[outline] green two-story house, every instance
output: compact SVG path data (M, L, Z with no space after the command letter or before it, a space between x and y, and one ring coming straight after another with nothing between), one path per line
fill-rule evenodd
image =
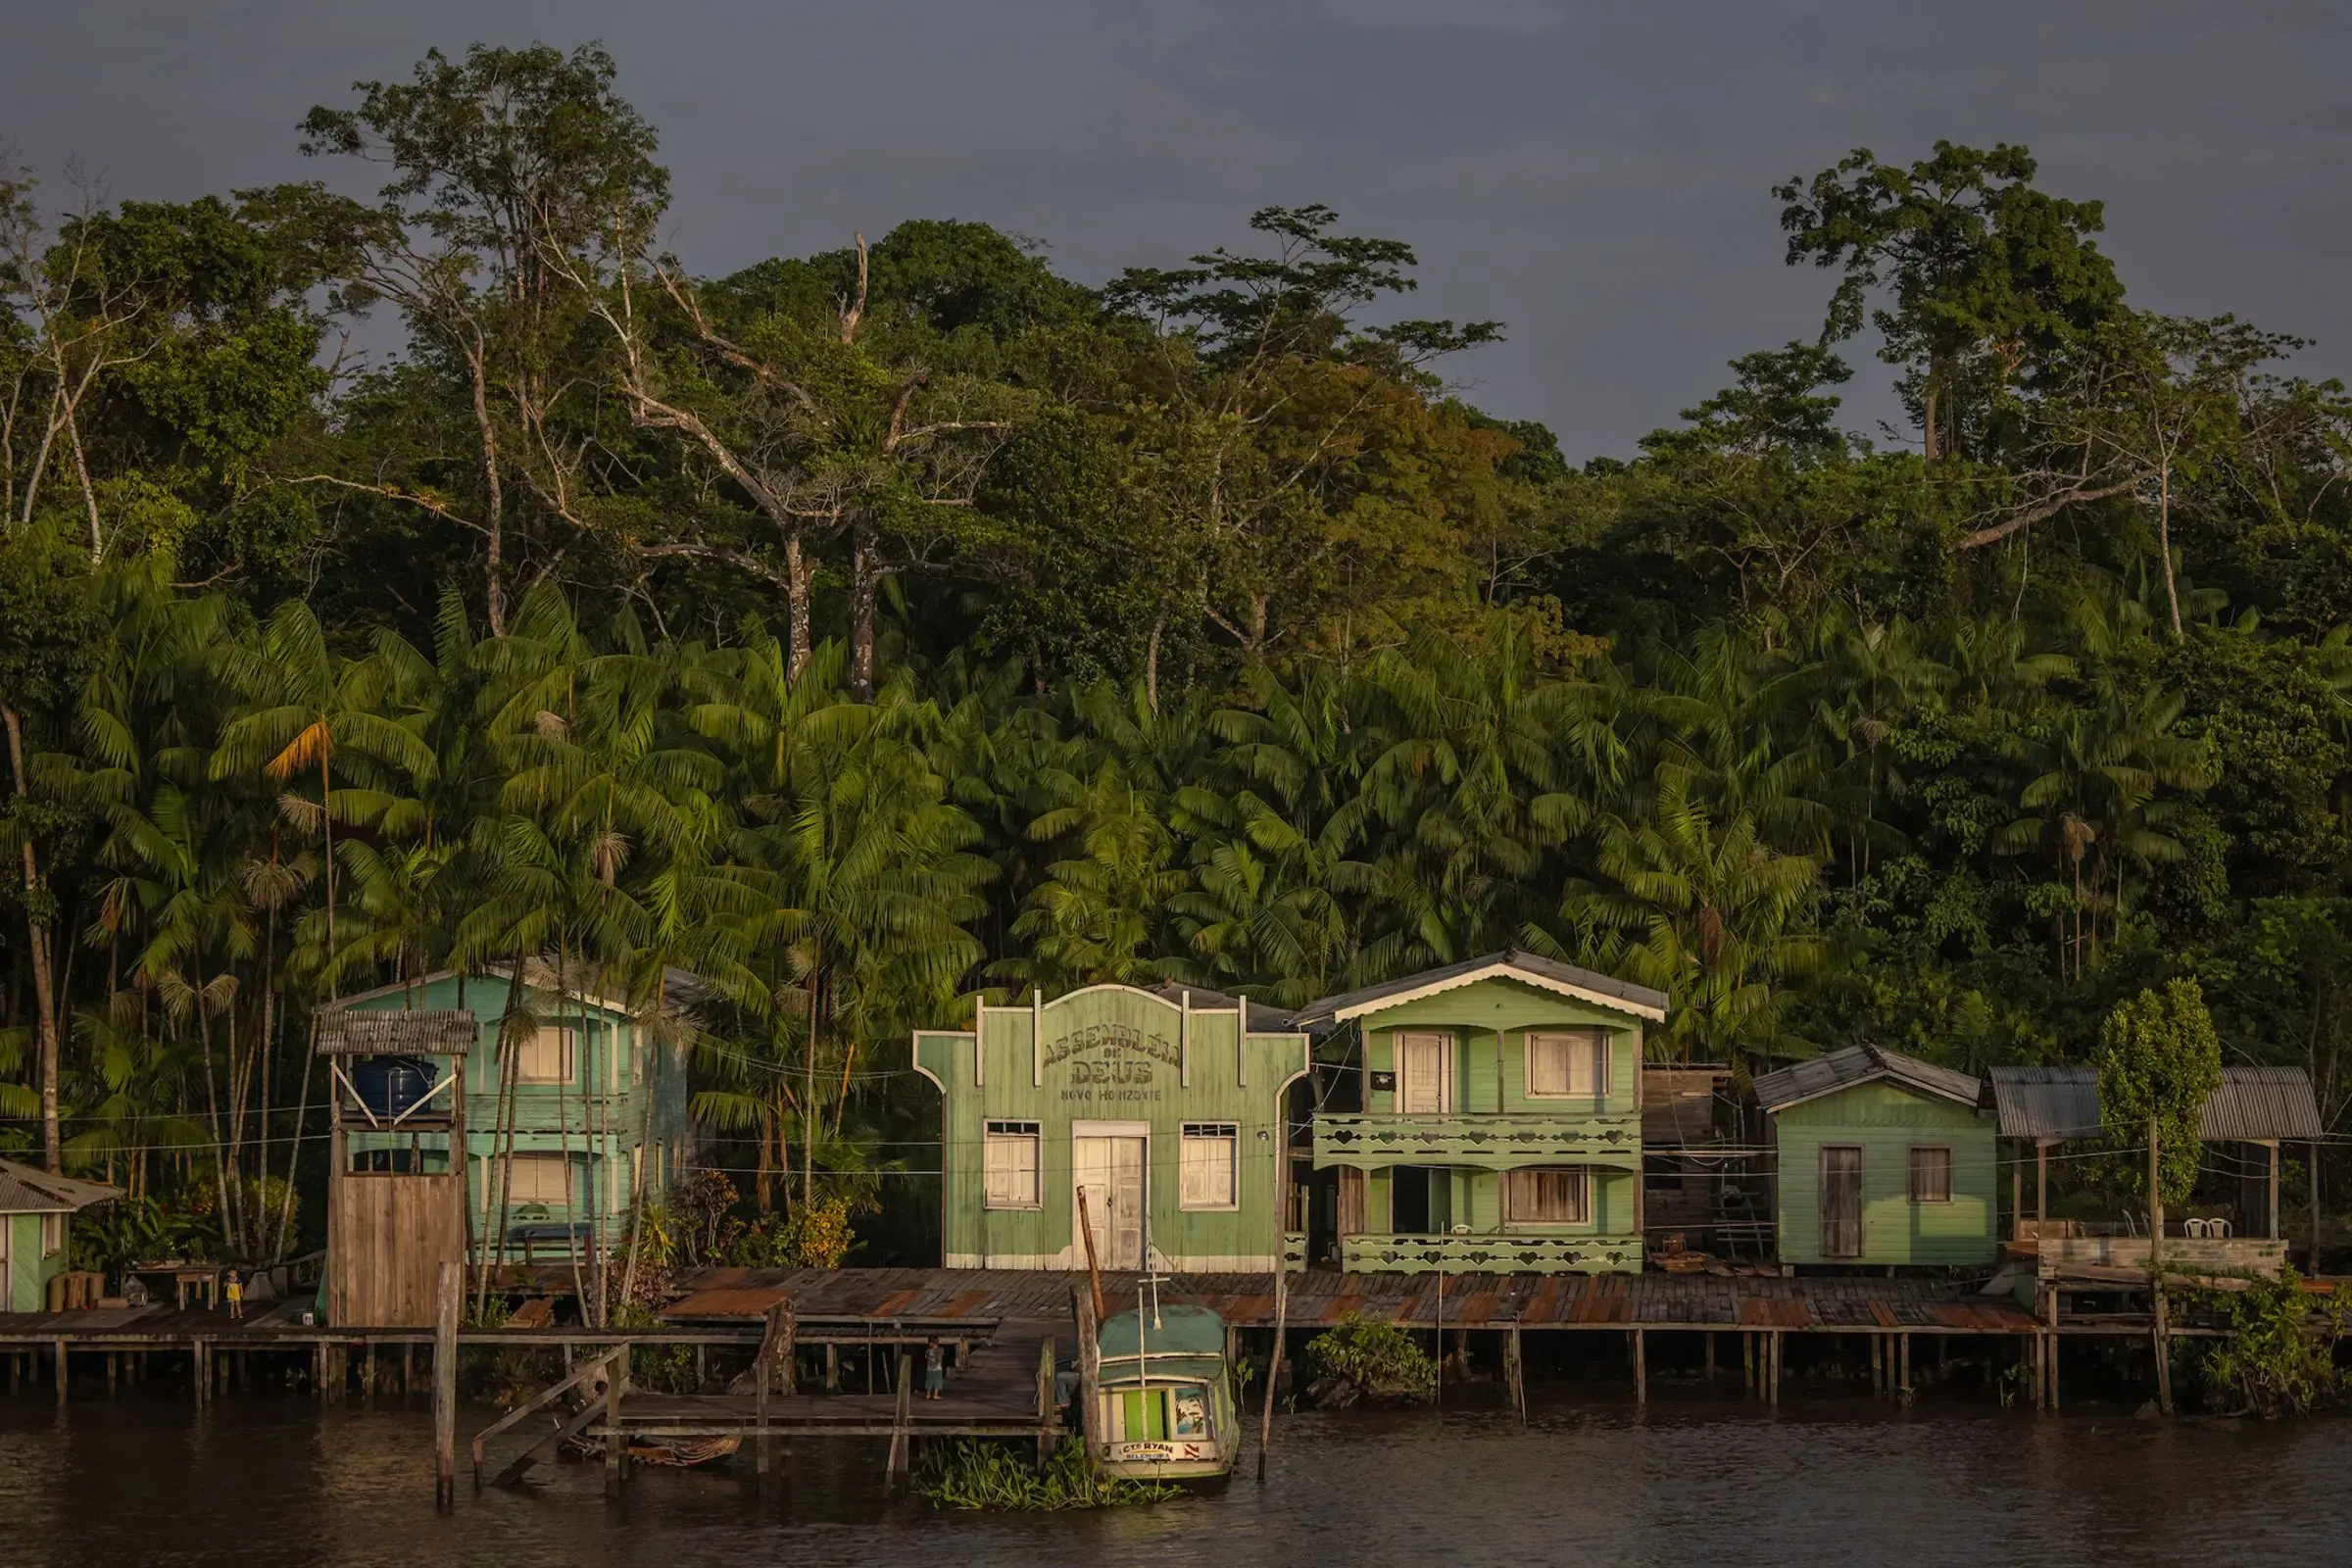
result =
M342 1147L337 1181L450 1174L452 1142L465 1148L463 1231L475 1260L549 1262L609 1248L627 1234L642 1198L658 1201L694 1154L686 1067L682 1052L623 998L600 992L589 979L560 986L551 964L529 963L519 999L511 964L462 976L451 971L343 999L320 1011L360 1019L378 1018L384 1055L370 1058L344 1045L335 1058L337 1115ZM391 1014L468 1022L453 1042L435 1045L433 1031L400 1031ZM408 1102L423 1085L369 1069L390 1055L419 1062L430 1090L418 1104ZM702 993L693 977L672 971L660 1012L671 1015ZM527 1030L508 1040L508 1021L527 1022Z
M1318 1058L1335 1063L1327 1103L1313 1118L1313 1166L1338 1171L1334 1232L1339 1262L1350 1271L1542 1272L1638 1272L1642 1264L1641 1077L1644 1024L1665 1020L1665 995L1555 960L1505 951L1312 1003L1296 1015L1296 1025L1320 1035Z

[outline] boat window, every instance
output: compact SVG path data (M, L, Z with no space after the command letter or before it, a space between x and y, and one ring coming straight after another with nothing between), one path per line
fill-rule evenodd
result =
M1607 1035L1602 1029L1585 1029L1568 1031L1531 1032L1527 1037L1527 1093L1530 1098L1603 1098L1607 1089Z
M1503 1173L1504 1217L1508 1224L1568 1225L1589 1222L1590 1195L1588 1172L1580 1167L1516 1169Z
M1172 1396L1174 1409L1173 1436L1179 1439L1200 1439L1208 1436L1208 1423L1204 1389L1199 1386L1184 1386L1174 1390Z
M1034 1208L1041 1207L1039 1174L1041 1137L1039 1124L1031 1121L990 1121L987 1125L985 1151L985 1205L994 1208Z
M1227 1123L1185 1123L1182 1132L1180 1206L1185 1209L1216 1209L1237 1207L1238 1125Z

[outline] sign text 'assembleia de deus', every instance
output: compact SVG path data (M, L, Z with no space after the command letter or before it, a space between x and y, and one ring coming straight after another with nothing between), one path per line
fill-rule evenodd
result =
M948 1266L1084 1268L1078 1192L1102 1268L1141 1268L1148 1245L1159 1264L1179 1271L1269 1270L1282 1253L1291 1175L1281 1113L1288 1090L1307 1072L1307 1040L1279 1012L1196 988L1103 985L1013 1006L980 1006L974 1031L920 1031L913 1038L913 1064L942 1092L942 1260Z

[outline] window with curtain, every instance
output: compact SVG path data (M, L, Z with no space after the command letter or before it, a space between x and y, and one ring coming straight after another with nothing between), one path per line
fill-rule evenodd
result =
M1604 1098L1607 1084L1607 1031L1596 1029L1532 1032L1527 1037L1527 1095L1531 1098Z
M513 1155L510 1162L512 1184L508 1200L514 1205L532 1203L551 1205L568 1205L571 1196L571 1158L560 1152L525 1152Z
M515 1081L519 1084L568 1084L573 1081L575 1069L575 1031L569 1028L542 1026L517 1043L514 1054Z
M1218 1209L1238 1206L1238 1126L1224 1123L1186 1123L1182 1128L1180 1207L1187 1209Z
M1952 1200L1953 1152L1949 1147L1915 1146L1909 1150L1909 1199L1914 1203L1946 1203Z
M985 1154L985 1204L993 1208L1036 1208L1040 1206L1040 1148L1042 1140L1039 1123L1023 1121L992 1121L987 1124Z
M1504 1223L1531 1225L1573 1225L1587 1223L1590 1217L1590 1174L1581 1167L1515 1169L1503 1173Z

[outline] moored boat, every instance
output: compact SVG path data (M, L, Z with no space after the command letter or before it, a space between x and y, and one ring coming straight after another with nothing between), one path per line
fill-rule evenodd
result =
M1221 1477L1233 1468L1240 1442L1240 1423L1225 1348L1225 1326L1219 1314L1196 1305L1172 1305L1112 1314L1102 1322L1099 1336L1099 1370L1095 1408L1086 1414L1098 1465L1108 1475L1137 1479L1186 1480Z

